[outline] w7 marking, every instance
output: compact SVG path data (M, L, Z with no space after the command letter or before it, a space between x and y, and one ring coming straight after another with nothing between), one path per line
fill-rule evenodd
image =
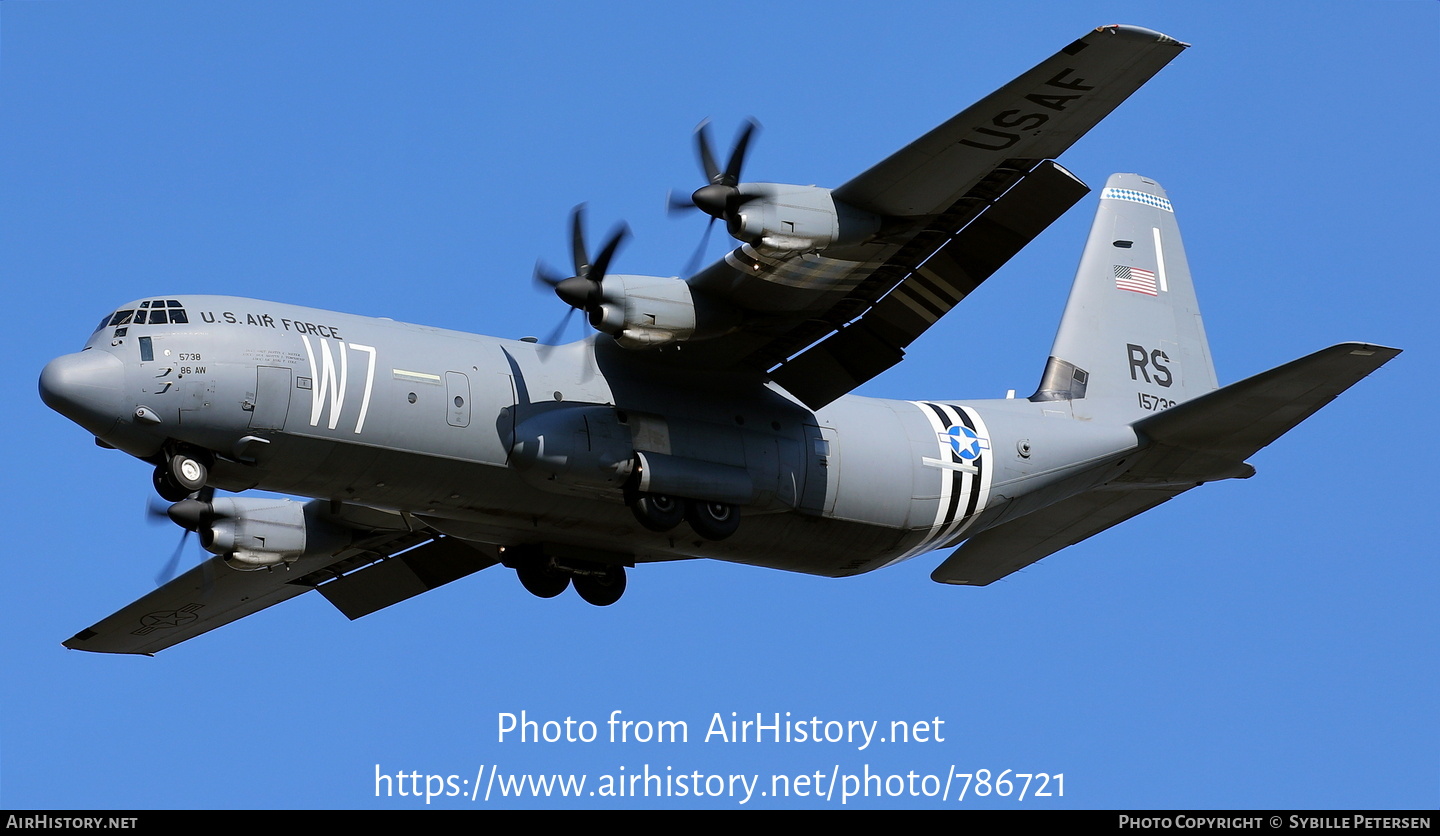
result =
M348 385L348 355L346 348L367 353L369 360L360 408L354 432L358 435L363 430L371 398L376 360L376 348L369 346L351 343L337 342L338 374L337 379L337 358L331 354L329 339L319 338L320 364L317 368L314 348L308 336L301 334L314 383L311 389L311 409L310 426L318 426L328 401L329 411L328 428L334 430L340 420Z

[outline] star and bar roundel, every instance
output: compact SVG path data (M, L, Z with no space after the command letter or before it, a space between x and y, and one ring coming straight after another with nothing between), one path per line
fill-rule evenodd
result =
M988 431L978 413L969 407L936 402L913 402L926 417L933 431L936 442L936 455L923 457L926 473L919 478L940 480L939 499L929 533L905 557L917 555L958 539L986 508L993 474Z

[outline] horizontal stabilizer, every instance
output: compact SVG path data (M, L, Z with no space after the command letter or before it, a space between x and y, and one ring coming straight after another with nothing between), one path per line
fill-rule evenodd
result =
M1198 397L1135 423L1135 429L1152 442L1154 453L1148 453L1123 477L1125 481L1155 481L1175 477L1204 479L1205 473L1165 473L1159 459L1171 451L1192 451L1208 462L1238 464L1269 444L1400 353L1399 349L1354 342L1339 344Z
M1081 494L1020 518L980 533L955 550L931 575L936 582L959 585L984 586L1161 504L1189 488L1096 490Z
M1207 480L1249 477L1255 471L1244 461L1401 352L1397 349L1361 343L1345 343L1331 347L1186 402L1133 424L1148 444L1130 468L1111 485L1084 493L978 534L956 549L931 575L937 582L976 586L988 584L1163 503Z

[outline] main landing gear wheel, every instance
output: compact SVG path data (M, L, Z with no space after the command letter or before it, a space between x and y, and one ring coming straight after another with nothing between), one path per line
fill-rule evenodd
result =
M636 496L630 503L631 510L641 525L652 531L663 533L676 527L685 517L685 504L680 500L669 495L643 493Z
M626 574L623 567L614 566L606 568L604 572L599 574L577 574L573 579L575 590L582 599L595 606L608 606L618 601L622 596L626 587Z
M739 509L734 506L723 503L691 500L686 502L685 517L693 531L703 538L714 541L722 540L732 535L738 528L740 521Z
M540 598L553 598L564 592L570 583L570 575L553 567L547 558L537 558L525 561L515 568L518 578L526 590Z

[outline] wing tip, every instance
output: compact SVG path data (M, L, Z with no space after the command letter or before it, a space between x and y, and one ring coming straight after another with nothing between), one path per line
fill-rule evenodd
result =
M69 650L93 653L115 655L135 655L149 657L153 658L156 654L152 652L131 650L125 650L105 649L83 646L73 643L73 639L62 643L62 646Z
M1138 26L1122 24L1112 24L1097 27L1094 32L1116 36L1122 36L1152 41L1156 43L1174 45L1182 49L1190 47L1190 43L1184 42L1158 31Z
M76 634L62 643L62 646L70 650L75 650L87 652L121 655L139 655L152 657L156 654L147 651L112 649L95 646L87 646L85 643L102 634L92 628L88 628Z
M1349 354L1360 356L1383 355L1387 361L1403 352L1403 349L1362 341L1348 341L1337 344L1334 348L1347 350Z
M931 577L933 581L944 585L974 587L980 587L989 585L990 581L984 582L950 578L937 576L939 570L937 568L936 572L932 572Z

